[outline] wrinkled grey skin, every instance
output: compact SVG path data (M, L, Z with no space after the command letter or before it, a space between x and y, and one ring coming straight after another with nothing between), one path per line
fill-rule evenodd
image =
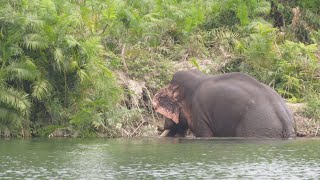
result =
M287 138L295 136L293 116L281 96L276 93L272 88L259 82L245 73L229 73L213 76L205 75L197 70L190 70L188 71L180 71L174 74L173 78L169 85L158 92L154 97L152 102L155 110L167 118L164 127L168 132L161 136L185 136L186 131L190 129L196 137L257 137L280 138Z

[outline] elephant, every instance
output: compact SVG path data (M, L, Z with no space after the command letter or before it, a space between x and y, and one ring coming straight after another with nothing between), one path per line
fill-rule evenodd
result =
M216 75L207 75L198 70L188 70L184 71L179 71L175 73L169 85L159 90L152 99L152 105L154 110L162 115L166 118L164 126L164 130L161 136L185 136L188 129L197 137L241 137L274 138L288 138L295 137L295 131L293 118L293 114L288 108L284 100L275 90L252 77L244 73L239 72L235 72Z

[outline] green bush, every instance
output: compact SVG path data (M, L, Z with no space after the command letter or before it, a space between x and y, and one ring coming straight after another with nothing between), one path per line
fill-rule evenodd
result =
M73 115L81 110L77 104L81 104L84 98L81 94L100 94L101 89L94 86L89 87L88 81L93 84L97 76L93 74L100 71L108 71L108 67L101 63L105 53L105 49L101 44L100 36L96 32L96 24L94 10L95 5L92 0L87 4L74 1L68 1L36 0L34 1L1 1L0 14L0 65L1 69L0 74L0 129L8 129L11 131L19 131L14 135L26 136L30 136L30 131L49 125L67 125L69 120ZM111 91L117 91L115 81L108 77L112 73L110 72L98 75L100 79L104 79L103 83L110 85L102 87L105 94ZM107 95L103 97L99 97L101 106L111 106L118 101L119 96L108 95L108 99L101 100ZM86 98L92 100L97 97L91 96Z
M319 110L320 104L320 98L318 94L312 94L308 96L307 101L307 107L305 112L304 112L306 116L314 119L318 122L320 122L320 108Z

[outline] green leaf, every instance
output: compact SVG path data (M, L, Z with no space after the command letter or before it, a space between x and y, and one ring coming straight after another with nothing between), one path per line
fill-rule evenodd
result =
M57 68L60 72L61 70L61 64L63 63L64 59L65 59L62 51L61 48L55 48L54 55L54 59L56 63Z
M249 22L249 13L247 5L244 3L240 3L242 4L238 5L236 12L237 17L240 21L242 26L244 26L248 24Z
M33 81L38 77L39 73L36 66L32 61L28 60L24 61L26 62L16 63L14 63L10 64L7 68L8 72L11 72L10 79L14 79L16 78L20 81L24 80L28 80Z
M39 79L41 80L38 80L33 84L32 89L33 89L32 93L32 97L33 97L39 100L43 100L46 97L48 97L49 89L49 83L48 81L44 79Z
M6 108L7 107L10 107L18 111L21 115L25 116L29 116L31 104L28 98L28 94L24 93L25 92L20 92L12 88L8 88L0 87L0 104L4 104Z
M190 63L199 70L201 70L200 67L199 63L198 63L196 58L191 58Z
M80 43L71 35L67 35L66 34L65 39L67 43L70 48L73 47L78 46Z
M25 36L24 43L27 48L31 50L42 50L48 48L47 39L46 41L45 37L44 37L39 34L29 34Z

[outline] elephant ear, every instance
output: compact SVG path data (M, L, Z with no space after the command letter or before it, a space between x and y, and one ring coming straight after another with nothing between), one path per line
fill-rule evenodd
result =
M160 90L153 98L152 103L155 110L155 111L172 120L177 124L179 123L179 116L180 108L178 104L175 99L177 95L176 87L174 87L171 85L168 86Z

